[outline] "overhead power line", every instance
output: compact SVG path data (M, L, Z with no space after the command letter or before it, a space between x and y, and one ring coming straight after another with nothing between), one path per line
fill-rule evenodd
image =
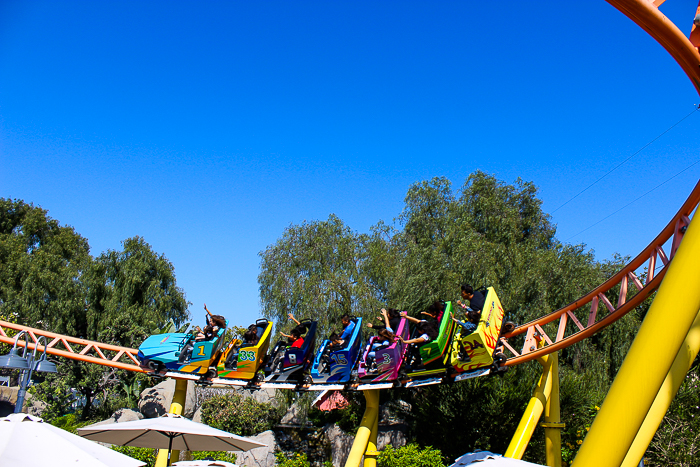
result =
M599 182L639 153L682 122L698 110L700 110L700 103L689 113L646 144L623 161L603 175L564 203L550 213L553 214L561 208L563 207Z
M614 215L626 208L640 199L644 197L670 181L683 173L699 163L700 163L700 160L698 160L693 163L674 175L658 185L624 206L615 211L607 216L581 231L565 240L566 243L573 238L588 230L592 228Z

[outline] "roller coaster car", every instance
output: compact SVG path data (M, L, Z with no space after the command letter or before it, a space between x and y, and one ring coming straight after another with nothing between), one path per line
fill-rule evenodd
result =
M428 343L421 346L418 352L420 358L407 359L407 365L406 370L407 376L411 378L425 376L436 376L446 372L449 366L450 356L449 350L451 345L455 330L456 324L452 319L454 315L453 302L445 302L445 310L439 324L439 334L437 338Z
M209 340L195 341L195 333L172 333L149 336L139 347L137 357L140 362L140 366L150 374L155 375L169 371L191 374L205 375L211 366L215 364L221 353L223 346L223 337L227 328L221 328L215 337Z
M401 342L398 338L400 336L407 340L410 335L408 319L402 317L395 334L397 338L394 343L387 347L376 351L374 361L368 361L368 357L372 344L380 337L374 336L370 338L362 356L358 369L358 377L362 380L368 380L371 382L392 381L397 379L406 354L407 345Z
M299 348L290 347L283 341L278 342L269 357L270 365L265 371L267 375L264 381L271 382L280 382L291 381L300 382L304 380L313 361L314 352L317 327L317 321L307 321L300 322L308 328L302 346Z
M456 335L451 347L450 362L456 371L460 373L467 372L492 365L496 359L498 364L506 360L503 354L494 354L500 335L504 311L493 287L488 287L483 308L478 326L474 332L463 336L463 329L458 327L459 331Z
M358 360L360 354L362 339L362 318L353 318L354 326L352 334L348 340L340 349L333 349L331 345L331 341L327 339L323 341L320 349L316 354L311 371L311 376L314 383L333 382L349 382L352 376L352 372Z
M260 319L255 322L256 333L258 337L258 343L254 345L243 344L239 339L234 339L226 348L221 355L217 365L217 373L219 378L253 380L256 376L260 368L265 364L272 334L272 322L265 319Z

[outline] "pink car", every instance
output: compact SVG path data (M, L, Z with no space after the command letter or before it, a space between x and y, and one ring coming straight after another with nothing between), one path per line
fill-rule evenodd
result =
M402 317L396 333L396 341L387 347L376 350L375 357L373 362L368 362L368 357L373 343L377 341L380 337L375 336L370 339L365 349L360 362L358 370L358 377L365 382L371 382L392 381L397 379L405 357L408 346L400 341L398 338L400 336L407 340L410 336L408 320Z

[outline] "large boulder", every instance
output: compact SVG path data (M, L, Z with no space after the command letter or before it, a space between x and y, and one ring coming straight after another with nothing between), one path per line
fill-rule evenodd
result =
M145 418L154 418L169 412L175 390L176 381L172 379L162 380L158 385L151 388L147 388L141 393L138 405L139 410ZM187 392L185 404L182 415L187 418L191 419L194 414L196 402L196 397L194 385L193 381L187 381Z
M248 438L266 445L266 447L257 448L244 452L236 452L237 457L236 464L238 465L250 467L274 467L276 463L275 456L275 452L277 449L277 442L275 435L272 431L265 431L265 432Z
M143 419L144 417L141 413L135 410L126 408L122 408L113 413L111 417L102 421L94 423L93 425L104 425L116 423L132 421L139 420Z
M340 466L345 464L353 444L354 437L348 434L335 424L323 428L324 435L331 449L331 461L334 466Z

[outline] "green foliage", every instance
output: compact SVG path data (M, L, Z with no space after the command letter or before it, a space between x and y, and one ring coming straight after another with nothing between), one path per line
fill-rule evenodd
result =
M206 424L219 429L244 436L254 435L270 429L280 421L282 415L279 409L268 403L260 403L251 398L245 398L239 394L232 393L228 394L215 395L204 401L201 407L202 421Z
M176 284L173 266L163 255L158 255L140 236L124 240L122 251L109 251L94 258L90 256L88 242L71 228L63 226L47 215L47 211L21 201L0 198L0 314L13 322L66 335L133 348L138 346L154 329L164 329L171 323L179 327L188 316L185 294ZM107 417L124 398L127 404L133 403L136 375L83 362L61 359L57 361L58 375L46 376L33 393L49 405L48 418L56 417L69 412L73 401L68 394L68 388L77 388L84 403L82 418L100 415Z
M53 418L50 423L54 426L75 434L77 434L78 429L91 424L98 422L100 420L80 420L76 414L68 414Z
M293 313L297 319L318 319L322 335L341 328L340 317L344 314L360 314L368 312L379 305L373 285L362 273L362 263L366 254L363 245L363 237L353 233L336 215L331 215L327 221L318 221L289 226L285 231L281 239L261 253L261 272L258 278L263 316L287 324L287 313Z
M380 467L445 467L446 465L443 461L441 452L429 446L424 448L412 443L408 445L394 449L390 444L380 453L377 459L377 465Z
M407 192L403 210L391 225L380 221L365 235L353 231L334 215L327 220L288 226L280 240L261 253L260 291L264 314L286 328L288 311L300 318L318 319L321 325L321 335L335 327L341 313L348 312L373 320L380 305L402 309L417 314L437 299L456 300L461 283L494 286L505 309L506 319L521 324L558 309L578 299L613 275L628 259L617 256L600 263L584 245L566 245L556 239L556 228L543 210L535 185L519 179L509 185L480 170L468 176L464 184L455 190L447 178L439 177L413 184ZM401 395L414 406L409 421L416 440L423 445L433 445L452 459L470 450L485 449L504 453L541 372L535 363L513 368L502 377L463 382L452 386L427 387ZM560 351L561 411L567 426L562 436L569 460L575 455L581 436L593 418L590 408L600 404L621 363L648 308L651 299L593 338ZM539 427L526 453L527 460L544 463L544 438ZM542 326L549 336L556 335L558 322ZM574 311L580 320L587 320L588 309ZM619 290L611 290L607 297L614 302ZM311 412L311 420L324 421L324 417Z
M656 466L663 466L670 465L684 467L700 467L700 369L696 358L695 365L687 375L651 443L645 457L645 465Z
M153 467L155 464L159 450L157 449L139 447L125 446L120 446L112 445L111 449L138 460L146 463L146 467Z
M231 452L221 451L191 451L192 460L217 460L224 461L232 463L236 463L236 457L235 453Z
M311 467L307 457L306 453L298 453L286 454L282 452L278 452L275 454L276 464L274 465L281 467Z

